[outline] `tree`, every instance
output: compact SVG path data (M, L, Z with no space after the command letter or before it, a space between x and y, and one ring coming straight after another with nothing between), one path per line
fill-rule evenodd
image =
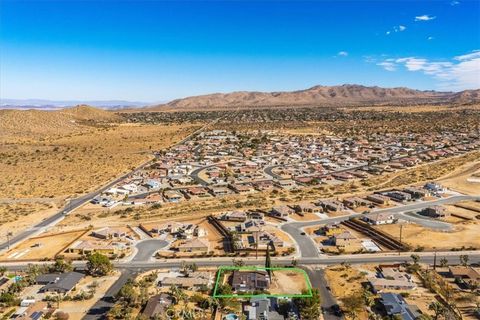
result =
M234 266L237 267L241 267L245 265L245 262L243 260L239 259L233 259L232 261Z
M181 301L186 299L187 297L183 290L184 289L179 288L178 286L172 285L169 290L170 295L174 298L176 304L177 304Z
M94 253L88 256L87 267L87 271L90 275L95 276L104 276L110 273L113 269L113 267L108 257L100 253Z
M469 260L469 256L467 255L460 255L459 257L461 265L464 266L468 266Z
M414 265L418 265L419 259L420 261L420 256L417 254L413 254L410 256L412 260Z
M66 261L62 258L57 258L56 257L55 262L52 266L51 265L50 272L55 272L60 273L69 272L73 270L73 266L71 262L72 261Z
M7 268L3 266L0 266L0 276L6 275L4 274L7 272Z
M294 304L298 307L301 319L310 320L314 320L319 319L321 313L320 306L320 297L318 289L312 289L312 297L306 298L294 298ZM310 293L306 290L302 290L302 294L307 294Z
M447 267L448 265L448 261L444 256L440 261L440 266L443 267Z
M364 299L361 293L357 292L343 298L341 300L346 313L353 319L357 319L357 317L358 313L362 310L365 304L364 303Z
M372 307L375 303L375 298L371 291L364 289L362 293L362 296L364 300L365 305L369 307Z
M429 304L428 309L434 312L434 318L432 319L436 320L442 315L444 314L445 310L444 306L440 303L436 301L433 302Z
M138 300L138 294L135 289L132 281L130 280L124 285L123 285L117 295L117 299L118 299L126 303L126 305L131 306L136 305Z

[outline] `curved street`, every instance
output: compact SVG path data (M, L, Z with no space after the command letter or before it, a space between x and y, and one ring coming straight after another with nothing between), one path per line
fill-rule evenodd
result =
M165 240L155 239L149 239L147 240L139 241L136 245L137 252L131 261L149 261L154 255L157 251L169 245L169 242Z

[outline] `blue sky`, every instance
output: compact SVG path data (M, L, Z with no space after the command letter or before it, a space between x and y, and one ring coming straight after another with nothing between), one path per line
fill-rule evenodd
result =
M82 100L119 99L153 102L206 93L242 90L268 91L301 89L317 85L332 85L350 83L391 87L403 86L421 89L454 90L480 88L480 1L455 0L437 1L277 1L190 1L120 1L22 1L0 0L0 98L25 99L29 98Z

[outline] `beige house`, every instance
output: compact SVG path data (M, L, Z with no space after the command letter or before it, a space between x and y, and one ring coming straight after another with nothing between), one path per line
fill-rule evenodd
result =
M186 241L178 246L178 250L181 252L205 252L205 253L209 251L209 245L208 241L197 238L195 238Z

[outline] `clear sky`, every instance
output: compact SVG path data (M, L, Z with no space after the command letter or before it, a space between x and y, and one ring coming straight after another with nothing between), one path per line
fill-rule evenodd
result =
M279 1L207 1L97 1L20 1L0 0L0 98L23 99L31 98L80 100L119 99L152 102L199 94L240 90L273 91L302 89L317 85L332 85L350 83L390 87L403 86L420 89L453 90L480 88L480 1L455 0L437 1Z

